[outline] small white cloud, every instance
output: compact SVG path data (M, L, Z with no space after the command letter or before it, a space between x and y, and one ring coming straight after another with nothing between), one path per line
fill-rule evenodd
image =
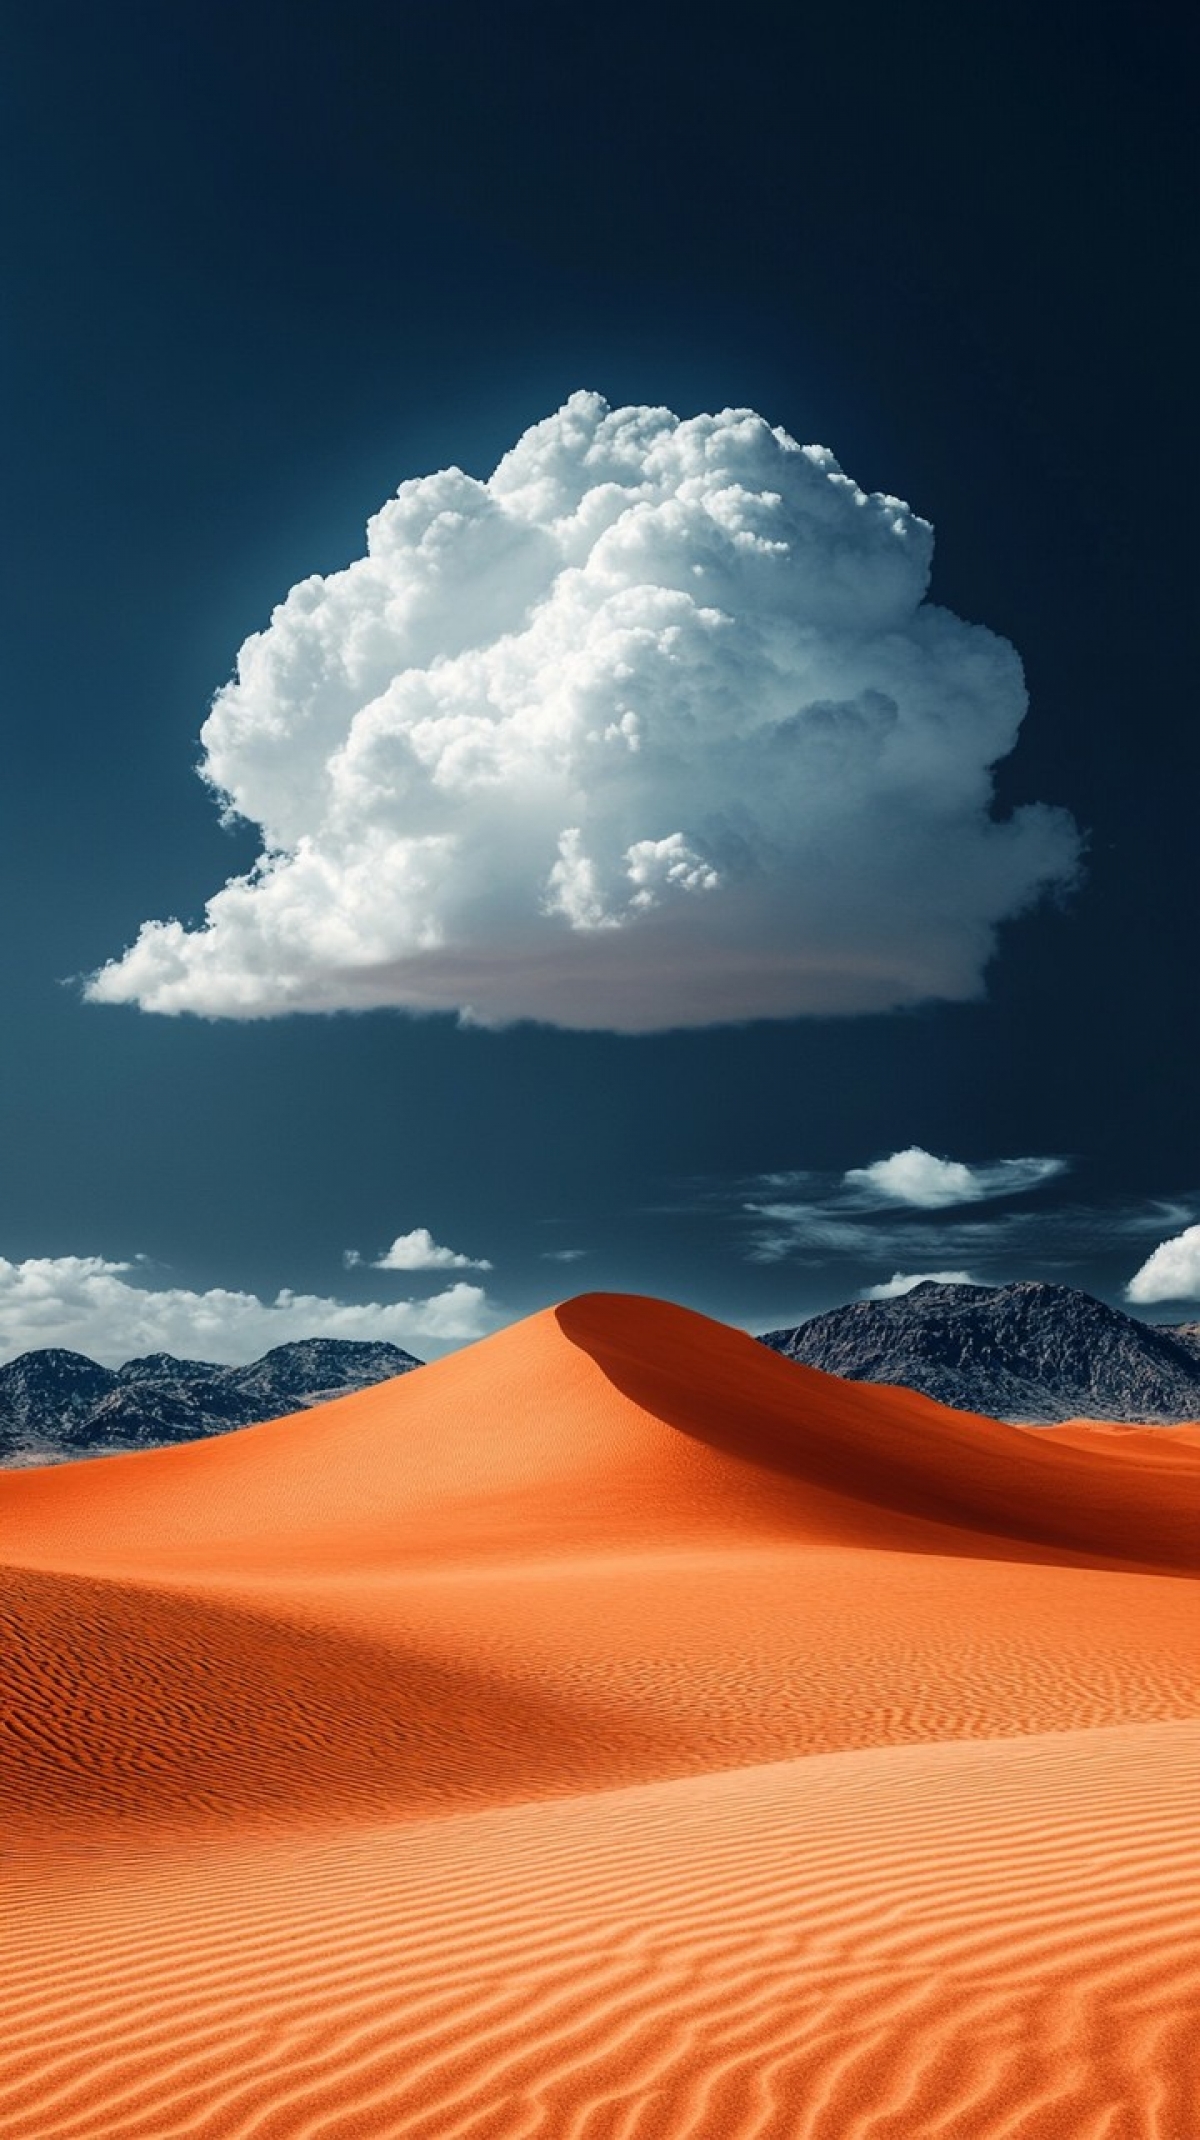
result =
M923 1208L938 1208L975 1200L981 1194L971 1170L964 1164L937 1157L916 1146L895 1153L864 1168L848 1170L844 1178L847 1186L869 1191L888 1202L913 1205Z
M390 1248L370 1267L384 1271L474 1270L489 1271L494 1266L486 1259L475 1259L435 1242L427 1228L419 1227L395 1239Z
M318 1336L393 1342L423 1354L479 1338L500 1321L481 1288L460 1281L428 1300L381 1303L350 1303L282 1290L270 1301L238 1290L151 1288L130 1275L142 1267L92 1256L66 1256L13 1262L0 1257L0 1357L9 1358L27 1350L54 1346L82 1352L110 1366L154 1350L240 1365L285 1341Z
M542 1260L548 1260L563 1264L569 1264L585 1258L589 1252L581 1248L565 1248L542 1252Z
M631 1032L808 1014L876 1012L926 1000L978 997L999 923L1075 877L1080 840L1068 815L1038 803L995 817L991 769L1013 749L1027 703L1020 661L1009 642L926 600L934 538L930 525L894 496L864 493L823 446L804 446L745 408L681 421L665 407L610 408L598 394L581 393L522 437L485 482L453 468L405 483L369 524L366 555L339 573L302 580L243 649L203 728L203 774L227 814L262 828L261 860L210 899L202 927L156 919L87 985L91 1000L236 1019L376 1006Z
M963 1270L924 1271L913 1274L895 1272L890 1280L862 1290L861 1297L866 1300L885 1301L903 1296L922 1283L931 1282L941 1285L973 1285L979 1283L970 1273Z
M1147 1305L1171 1300L1187 1301L1200 1300L1200 1224L1192 1224L1177 1235L1161 1243L1139 1269L1126 1287L1126 1297L1132 1304Z
M1066 1161L1056 1157L1030 1157L1006 1159L976 1166L938 1157L914 1145L862 1168L847 1171L843 1184L871 1202L905 1205L922 1209L936 1209L1029 1192L1066 1171Z

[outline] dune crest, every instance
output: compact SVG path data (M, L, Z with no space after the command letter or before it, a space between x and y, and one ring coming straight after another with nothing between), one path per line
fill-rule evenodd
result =
M1172 2140L1200 2125L1185 2017L1200 1994L1188 1769L1198 1754L1200 1469L1188 1431L1104 1435L1081 1425L1034 1433L806 1370L706 1318L648 1299L588 1294L404 1379L214 1441L0 1477L5 1632L14 1696L0 1747L0 1813L20 1851L12 1886L19 1936L5 1964L14 2023L0 2053L0 2127L17 2140L416 2140L809 2140L959 2139Z
M591 1294L544 1312L420 1371L301 1414L205 1442L0 1477L14 1559L40 1564L182 1573L192 1556L198 1569L350 1564L594 1550L743 1533L872 1545L961 1550L960 1531L978 1552L991 1536L1037 1552L1183 1569L1200 1564L1200 1495L1185 1484L1172 1500L1104 1447L1082 1449L945 1407L901 1389L853 1384L782 1359L742 1334L685 1309L635 1296Z

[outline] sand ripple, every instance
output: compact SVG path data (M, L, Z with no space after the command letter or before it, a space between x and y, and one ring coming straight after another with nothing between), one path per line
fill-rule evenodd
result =
M8 1847L0 2127L5 2140L956 2140L1195 2140L1200 2131L1200 1615L1200 1471L1190 1442L1075 1428L1043 1437L799 1370L732 1332L658 1304L591 1298L389 1386L213 1443L0 1478L7 1703L0 1728L0 1807Z
M561 2140L933 2140L1186 2140L1200 2128L1200 1855L1195 1848L1200 1726L1174 1724L838 1755L428 1824L97 1864L87 1887L30 1881L12 1964L0 2085L0 2127L13 2140L190 2140L514 2140L526 2134Z

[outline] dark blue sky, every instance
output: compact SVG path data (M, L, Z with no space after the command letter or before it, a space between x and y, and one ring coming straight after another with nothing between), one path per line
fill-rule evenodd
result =
M586 1284L659 1292L759 1328L797 1317L906 1270L1065 1278L1115 1298L1157 1244L1200 1220L1195 991L1194 406L1187 314L1194 207L1182 29L1134 8L625 7L244 4L192 10L51 5L8 22L3 87L8 541L2 1259L48 1266L0 1289L0 1349L102 1337L117 1294L56 1259L130 1263L137 1287L419 1301L453 1279L368 1269L393 1238L418 1228L476 1260L495 1315L522 1313ZM259 852L252 830L225 831L196 771L201 724L242 643L297 581L361 556L364 524L402 480L455 464L482 479L522 432L580 388L689 415L740 405L833 452L862 487L900 496L935 526L934 599L1013 641L1025 663L1031 710L996 779L1000 810L1037 799L1069 809L1088 839L1080 888L1003 927L983 1001L641 1036L520 1025L495 1033L390 1011L235 1022L84 1003L77 981L125 948L152 915L198 923L206 899ZM961 1204L848 1203L842 1175L914 1145L977 1170ZM985 1195L979 1168L1023 1154L1070 1160L1035 1189ZM166 1334L187 1350L185 1300Z

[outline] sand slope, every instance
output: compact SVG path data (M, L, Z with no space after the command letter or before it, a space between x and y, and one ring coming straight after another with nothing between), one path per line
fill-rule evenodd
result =
M987 1537L1127 1564L1196 1568L1200 1489L1187 1483L1175 1497L1123 1460L1119 1443L1089 1450L956 1411L907 1391L852 1384L784 1360L737 1332L664 1302L594 1294L544 1313L435 1365L296 1416L201 1443L0 1477L0 1511L14 1556L37 1564L181 1573L283 1568L298 1573L428 1558L435 1562L667 1543L700 1536L767 1535L954 1551L947 1529L964 1531L974 1552Z
M1167 1726L839 1755L414 1827L386 1828L254 1851L232 1845L97 1869L85 1886L39 1883L13 1978L0 2124L16 2140L117 2133L152 2140L183 2130L201 2140L351 2140L351 2136L691 2136L711 2140L1021 2136L1188 2140L1200 2119L1195 2023L1200 1992L1200 1855L1192 1848L1200 1730Z
M796 1367L726 1328L662 1303L589 1295L408 1378L214 1442L0 1478L6 1632L14 1694L0 1747L0 1812L15 1846L9 1968L15 2021L0 2051L0 2130L26 2136L484 2135L713 2136L1087 2135L1089 2140L1182 2140L1200 2126L1186 2044L1200 2017L1195 1832L1200 1666L1200 1467L1191 1441L1074 1428L1038 1435Z

